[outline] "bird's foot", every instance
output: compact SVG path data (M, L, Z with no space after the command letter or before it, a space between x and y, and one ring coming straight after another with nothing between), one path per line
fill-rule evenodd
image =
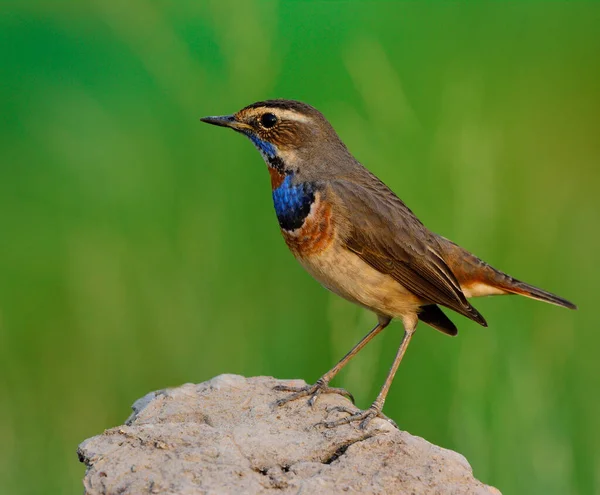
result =
M330 409L329 413L334 411L346 413L350 415L333 421L329 421L318 423L328 428L332 428L357 421L360 421L359 428L365 430L373 418L378 417L387 421L392 424L396 428L398 428L397 424L391 419L384 415L377 406L372 405L368 410L355 410L342 406L337 406Z
M309 385L302 387L297 387L285 385L279 385L274 387L275 391L293 392L290 396L280 399L275 402L275 406L280 406L303 397L309 396L308 405L313 406L320 394L325 394L336 393L344 396L354 403L354 398L351 393L341 388L329 387L326 382L319 380L313 385Z

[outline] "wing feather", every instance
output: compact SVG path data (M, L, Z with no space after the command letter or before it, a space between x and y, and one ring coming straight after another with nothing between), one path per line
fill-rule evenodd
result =
M332 192L343 206L350 221L350 226L344 241L347 248L354 252L375 269L391 276L411 292L424 300L425 304L441 304L485 326L485 320L479 313L466 299L455 276L442 257L436 235L427 229L412 212L387 186L365 169L365 176L331 182Z

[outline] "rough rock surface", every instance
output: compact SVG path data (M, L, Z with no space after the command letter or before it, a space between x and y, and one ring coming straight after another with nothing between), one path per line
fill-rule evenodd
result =
M463 456L396 429L385 420L375 418L364 432L354 424L330 429L315 425L320 422L342 417L345 413L328 411L335 406L350 406L349 400L335 394L322 395L312 409L303 399L275 408L273 402L287 393L272 391L276 384L304 385L303 381L282 381L267 377L246 378L235 375L221 375L199 385L189 384L148 394L133 405L133 413L124 425L107 430L102 434L84 441L78 451L80 459L87 467L84 483L86 494L288 494L340 493L411 494L500 494L495 488L484 485L473 477L471 468Z

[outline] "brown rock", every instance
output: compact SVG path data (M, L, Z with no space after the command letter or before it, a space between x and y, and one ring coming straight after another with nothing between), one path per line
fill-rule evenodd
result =
M277 408L272 404L286 393L272 391L276 384L291 383L268 377L245 378L235 375L221 375L198 385L189 384L148 394L133 405L134 412L123 426L113 428L83 442L78 451L80 459L87 467L84 483L86 494L267 494L362 493L385 494L500 494L495 488L484 485L473 477L471 468L463 456L396 429L384 419L374 419L366 431L359 430L356 424L327 429L316 423L341 417L344 413L327 411L334 406L350 406L349 400L336 394L322 396L312 408L302 399ZM293 381L300 386L304 381Z

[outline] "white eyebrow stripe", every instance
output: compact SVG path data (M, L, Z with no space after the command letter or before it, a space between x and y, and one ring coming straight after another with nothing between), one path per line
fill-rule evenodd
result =
M276 108L272 108L271 112L283 120L288 120L300 122L307 123L312 120L308 116L289 110Z

